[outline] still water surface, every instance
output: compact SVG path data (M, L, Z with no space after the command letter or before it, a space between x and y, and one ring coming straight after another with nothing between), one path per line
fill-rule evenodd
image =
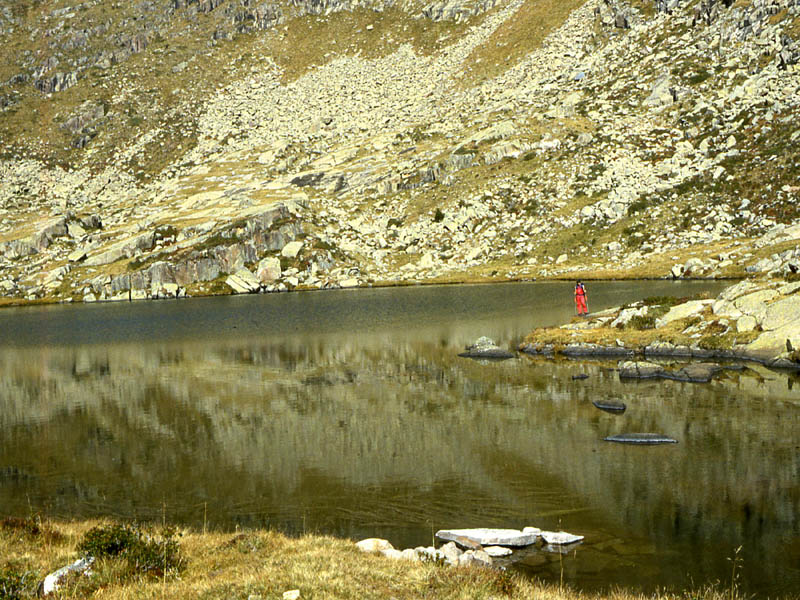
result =
M105 515L126 519L154 519L222 529L268 525L291 533L314 531L356 538L383 536L399 547L428 545L436 529L479 526L560 528L587 536L585 543L564 557L536 551L515 558L517 567L542 578L566 581L586 591L624 585L644 590L730 583L730 558L741 545L741 584L748 593L775 597L800 591L800 379L758 368L728 374L707 386L675 382L621 383L608 362L582 363L521 358L498 363L457 358L457 352L483 334L510 346L534 327L566 321L573 314L569 282L363 290L107 305L42 307L0 310L0 512L5 515L41 514L66 518ZM709 283L613 282L589 285L591 310L654 295L687 295L723 287ZM638 448L604 443L607 434L652 430L679 439L678 445ZM629 408L621 417L596 410L593 399L621 399Z

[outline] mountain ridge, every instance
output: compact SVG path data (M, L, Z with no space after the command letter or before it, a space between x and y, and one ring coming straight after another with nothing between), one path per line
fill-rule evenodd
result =
M565 2L542 0L421 4L314 2L287 4L224 0L176 1L113 5L104 22L94 23L97 2L24 3L13 12L3 10L1 35L15 51L0 72L0 113L3 294L5 302L101 300L407 283L577 277L704 277L791 276L800 265L797 217L800 131L795 124L799 94L800 8L796 0ZM38 20L51 27L49 49L19 49Z

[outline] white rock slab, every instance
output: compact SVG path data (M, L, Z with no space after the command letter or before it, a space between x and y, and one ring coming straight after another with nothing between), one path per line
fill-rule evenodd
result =
M796 321L800 320L800 297L793 295L780 300L768 306L765 311L764 317L760 324L765 331L776 330L791 324L797 325Z
M499 546L489 546L482 549L492 558L507 556L512 554L514 552L510 549L505 547Z
M757 315L763 312L767 303L779 296L777 291L771 289L768 289L741 296L734 301L734 306L743 313L747 315Z
M303 241L293 241L286 244L281 251L281 256L292 259L296 258L303 246Z
M78 248L70 253L68 256L68 262L79 262L87 258L88 252L87 248Z
M89 557L80 559L71 564L61 568L46 576L42 585L42 595L47 595L53 593L59 589L62 579L67 576L70 572L75 572L82 573L87 575L91 575L90 567L94 561L94 557Z
M456 564L460 566L476 565L481 566L488 566L492 564L492 559L484 550L469 550L458 557Z
M344 289L358 287L360 281L356 278L346 278L338 282L340 287Z
M541 535L545 542L546 543L552 545L565 545L574 543L583 540L584 536L575 535L562 531L556 532L542 531Z
M356 543L356 545L362 552L371 553L378 553L387 550L395 549L388 540L377 538L367 538Z
M405 560L414 561L419 561L420 557L415 549L406 549L401 552L401 559Z
M259 279L251 272L248 269L244 268L231 275L226 280L226 284L230 286L236 293L253 293L259 290L261 283Z
M280 260L276 257L268 257L261 260L258 264L256 270L256 275L262 283L271 283L278 279L281 275L281 269Z
M519 530L513 529L473 528L471 529L441 530L436 533L436 537L446 540L456 541L460 538L464 538L477 543L483 546L497 545L502 546L527 546L535 543L538 536L534 533L525 533Z
M676 320L686 318L698 314L706 307L714 303L714 300L698 300L696 301L691 301L672 307L662 318L658 319L656 325L660 327Z

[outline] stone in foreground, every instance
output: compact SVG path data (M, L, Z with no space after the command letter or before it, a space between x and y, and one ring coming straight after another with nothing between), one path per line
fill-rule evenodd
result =
M461 537L484 546L494 545L501 546L515 546L520 547L534 544L539 536L536 532L526 532L514 529L475 528L471 529L439 530L435 536L443 540L458 541Z
M40 595L45 596L56 592L60 589L65 578L71 573L77 573L87 575L91 575L91 566L94 561L94 557L86 557L78 560L71 564L61 568L46 576L44 580L40 585Z
M629 433L615 435L604 438L604 441L620 443L644 445L666 444L677 443L677 440L668 437L661 434L653 433Z
M505 547L499 546L489 546L482 548L489 556L493 558L507 556L512 554L514 552L510 549Z
M384 539L376 538L369 538L357 542L356 545L362 552L369 553L379 553L388 550L394 549L391 543Z

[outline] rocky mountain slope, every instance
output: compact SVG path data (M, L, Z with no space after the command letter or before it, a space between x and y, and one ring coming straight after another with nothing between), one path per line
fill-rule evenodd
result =
M0 8L0 291L5 302L119 299L420 282L566 277L734 277L794 274L800 265L798 203L800 192L800 0L454 0L436 3L333 0L146 0L135 3L22 0Z

